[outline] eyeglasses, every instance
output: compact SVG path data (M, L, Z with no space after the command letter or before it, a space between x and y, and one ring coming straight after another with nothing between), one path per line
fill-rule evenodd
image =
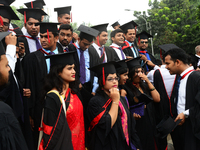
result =
M120 79L117 77L113 78L106 79L108 80L106 81L113 82L114 80L117 81Z
M144 44L148 44L148 40L147 42L143 41L139 42L142 44L146 43Z

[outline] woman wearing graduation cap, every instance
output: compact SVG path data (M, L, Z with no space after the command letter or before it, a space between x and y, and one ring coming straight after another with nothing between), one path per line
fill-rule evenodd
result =
M113 62L109 62L92 67L90 70L94 71L98 77L99 83L99 88L95 96L90 100L87 111L88 120L90 125L88 129L89 137L89 150L135 150L140 148L140 144L139 139L134 128L135 123L132 114L130 114L126 100L120 96L118 89L118 78L116 72L115 66L114 66Z
M155 129L156 125L155 118L155 109L153 103L154 102L160 102L160 96L156 89L155 88L148 79L146 75L144 73L142 68L140 64L140 57L131 60L127 62L127 63L129 70L129 79L127 83L128 88L132 91L127 94L127 96L129 103L131 112L133 112L133 115L137 121L136 122L136 130L141 141L142 149L147 150L154 150L158 147L157 140L155 136ZM132 109L135 109L135 106L140 106L141 108L138 110L134 112ZM141 114L141 109L142 107L143 108L143 112Z
M62 150L66 149L71 150L85 150L85 133L83 113L83 108L82 104L80 100L76 94L75 85L75 72L74 68L75 68L73 57L73 52L68 52L70 53L59 54L48 56L50 59L51 66L49 74L46 76L44 89L45 91L44 109L43 116L42 125L39 131L43 130L43 136L39 146L39 150L48 149L53 149Z

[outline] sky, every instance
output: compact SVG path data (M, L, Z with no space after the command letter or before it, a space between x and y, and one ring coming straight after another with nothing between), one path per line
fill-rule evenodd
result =
M45 12L49 14L51 23L52 22L57 22L57 13L53 9L59 7L72 6L72 22L76 22L79 24L78 25L84 22L88 24L89 23L92 25L96 25L105 23L109 23L109 26L116 21L120 20L119 21L120 25L135 19L133 15L133 11L141 11L145 11L149 8L148 4L149 0L121 0L123 1L115 0L99 0L101 1L93 0L73 0L69 1L65 0L44 0L46 4L45 8ZM32 0L17 0L10 6L15 6L19 9L19 6L24 6L23 3L29 2ZM131 11L125 11L125 9L128 9L133 10Z

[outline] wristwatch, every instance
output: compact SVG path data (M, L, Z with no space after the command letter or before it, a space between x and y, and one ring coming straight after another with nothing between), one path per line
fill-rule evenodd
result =
M187 118L188 118L189 115L184 112L183 113L186 119Z

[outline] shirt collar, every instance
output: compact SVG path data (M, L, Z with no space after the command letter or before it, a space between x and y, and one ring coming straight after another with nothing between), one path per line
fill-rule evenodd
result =
M200 58L200 56L196 54L194 55L199 58Z
M182 76L186 73L191 70L194 70L194 67L192 66L183 71L180 75Z
M128 43L130 47L133 43L130 42L126 40L124 41L128 42Z
M56 54L58 54L58 51L57 46L56 48L53 52ZM48 53L52 51L48 50L47 50L43 48L43 50L44 50Z
M27 29L25 35L31 37L32 37L27 31ZM38 35L36 37L40 38L39 37L39 32Z
M121 47L120 46L114 43L113 42L111 46L117 47Z

